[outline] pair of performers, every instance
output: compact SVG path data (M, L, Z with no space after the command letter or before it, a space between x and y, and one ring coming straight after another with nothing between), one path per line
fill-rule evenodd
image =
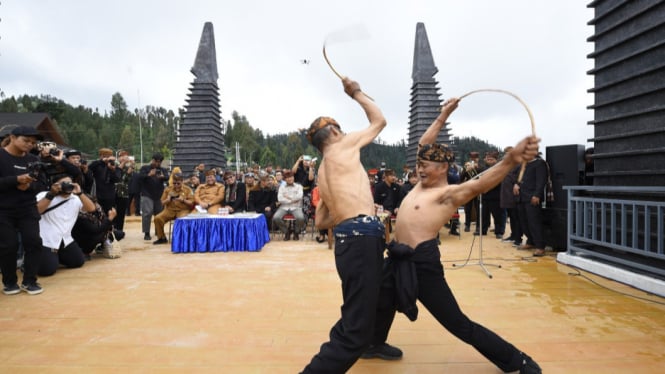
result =
M366 173L360 161L360 149L374 140L386 125L386 120L377 105L361 91L357 82L343 78L344 91L362 107L369 121L369 127L345 135L336 121L328 117L319 117L311 125L307 134L309 140L324 156L318 172L321 200L316 211L316 226L321 229L334 227L336 268L342 283L343 302L341 319L330 330L330 340L323 345L302 373L344 373L361 357L370 358L401 359L402 351L385 343L395 314L395 295L390 287L382 287L385 243L383 223L375 216L372 194L367 186ZM436 237L439 230L458 208L472 198L499 183L514 166L537 156L539 140L532 136L520 141L508 155L481 178L458 185L447 185L448 163L452 154L445 146L435 144L436 138L448 117L457 107L459 99L450 99L444 105L440 114L419 140L417 168L420 181L403 200L397 220L394 243L390 246L389 261L408 263L417 283L411 297L414 308L417 289L417 298L446 329L465 342L473 346L488 359L505 372L540 373L540 367L529 357L491 331L469 320L461 311L444 277ZM407 249L406 260L397 258L395 248Z

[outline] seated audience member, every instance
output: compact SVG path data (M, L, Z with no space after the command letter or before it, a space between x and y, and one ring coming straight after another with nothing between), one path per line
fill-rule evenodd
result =
M257 188L258 188L257 177L253 172L249 172L245 174L244 179L245 186L246 192L247 204L249 201L249 195L251 191Z
M305 218L302 208L303 190L301 185L294 182L294 175L292 171L288 170L284 172L286 184L278 189L278 201L280 204L272 219L273 225L277 225L285 235L285 240L290 240L291 232L283 218L288 212L295 217L294 240L299 240L299 234L304 226Z
M237 181L236 176L231 170L224 173L225 189L225 199L224 197L225 206L231 214L246 210L246 187L244 183Z
M173 186L173 177L174 175L178 175L182 176L182 172L180 167L176 166L177 167L174 167L168 181L168 186Z
M259 178L259 184L249 194L248 207L248 211L264 214L267 223L269 223L276 208L277 196L276 191L270 187L270 176L265 175Z
M36 197L37 201L37 208L41 216L39 224L43 247L38 272L42 276L54 275L60 264L68 268L77 268L82 266L85 261L83 253L77 242L73 238L71 233L80 212L90 212L95 210L95 205L86 195L81 193L81 187L77 184L72 182L72 178L66 174L52 176L52 183L49 190L40 192Z
M152 244L163 244L168 243L164 231L164 227L165 223L177 218L186 216L190 213L194 204L194 195L190 188L184 185L183 178L181 174L173 174L172 183L173 185L166 188L163 192L160 201L164 208L154 219L154 222L157 238Z
M201 185L195 190L194 199L195 203L202 208L207 210L208 213L213 214L217 214L219 209L221 208L224 201L224 196L225 188L223 184L217 183L216 178L216 169L210 169L205 174L205 184Z
M118 212L113 208L106 214L98 203L91 199L95 205L95 210L90 212L79 212L78 217L72 231L72 236L83 252L86 259L90 259L90 255L97 247L101 246L108 240L113 227L112 221L116 216ZM120 240L124 237L124 233L115 231L115 239Z
M200 184L201 179L196 175L191 175L190 177L185 180L185 185L194 191L196 191L196 190ZM213 176L215 176L215 183L216 181L216 171L212 168ZM205 178L202 179L205 181Z

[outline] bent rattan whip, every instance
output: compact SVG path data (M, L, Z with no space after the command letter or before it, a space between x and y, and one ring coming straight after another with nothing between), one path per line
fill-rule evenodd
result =
M345 79L344 78L332 65L327 55L326 50L326 44L324 41L323 48L323 55L326 62L335 75L341 80ZM373 101L374 101L374 99L363 91L361 90L362 93L369 99Z
M528 114L530 121L532 133L533 137L536 135L535 128L535 122L532 113L529 108L527 104L518 96L511 92L505 90L499 89L478 89L467 93L459 97L460 100L472 94L480 92L494 92L503 93L508 95L514 98L524 107ZM522 181L526 166L526 162L523 162L520 171L517 181L520 182ZM325 53L325 47L324 49L324 55Z

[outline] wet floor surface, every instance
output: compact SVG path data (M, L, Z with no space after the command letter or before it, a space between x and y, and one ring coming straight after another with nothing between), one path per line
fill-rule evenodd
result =
M284 242L276 238L259 252L171 254L169 245L154 246L140 234L140 222L132 217L126 226L127 237L120 243L124 250L123 258L112 260L96 256L81 269L61 269L52 277L39 278L45 290L42 295L0 295L0 373L297 373L309 362L339 316L341 294L332 251L307 235L305 240ZM529 251L520 251L490 236L483 237L483 262L493 277L489 278L479 264L478 238L464 232L461 239L442 233L442 258L447 279L463 311L473 320L488 327L536 359L546 373L665 373L665 299L556 263L554 253L534 259ZM349 373L500 373L487 359L448 333L420 306L419 319L413 322L398 314L388 341L405 351L401 361L359 360ZM460 267L470 255L469 265Z

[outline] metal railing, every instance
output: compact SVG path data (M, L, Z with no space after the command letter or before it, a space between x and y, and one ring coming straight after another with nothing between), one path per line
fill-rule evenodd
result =
M568 198L567 254L579 255L610 263L621 265L656 275L665 276L665 187L624 187L602 186L565 186Z

